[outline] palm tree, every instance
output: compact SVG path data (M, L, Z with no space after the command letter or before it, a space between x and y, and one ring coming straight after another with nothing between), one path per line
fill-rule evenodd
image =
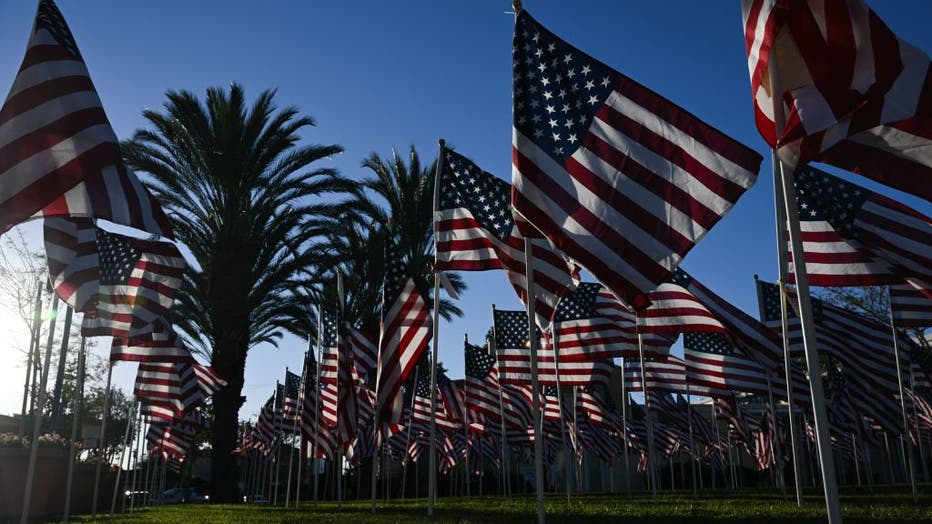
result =
M337 224L334 236L346 239L349 251L341 253L339 243L331 239L330 244L336 247L335 255L342 255L342 260L350 260L361 255L364 263L373 264L379 261L366 276L371 279L378 273L378 280L373 280L380 286L382 273L381 252L377 253L369 246L382 244L388 234L394 235L405 257L416 285L428 302L432 301L434 249L433 228L433 200L436 160L423 168L416 150L411 146L407 165L395 151L388 162L373 152L361 165L372 173L359 181L347 206L355 215L355 221L344 220ZM441 315L446 319L462 315L462 311L447 299L441 299ZM450 273L447 277L458 294L467 287L458 274ZM379 311L379 304L373 304L366 311ZM359 242L354 237L367 236L367 241ZM362 246L364 252L358 253L358 246ZM376 293L375 298L380 301L381 295Z
M187 273L173 314L176 326L193 346L210 356L211 364L229 384L213 397L214 424L212 442L211 501L230 502L238 497L233 451L237 443L238 412L245 399L241 396L247 352L254 346L265 343L276 344L285 331L295 332L307 325L306 290L313 286L308 269L316 260L308 248L324 216L339 212L339 205L326 196L350 190L353 184L339 177L334 169L309 167L317 161L342 152L338 145L299 145L299 132L315 123L292 107L278 110L274 103L275 90L264 90L248 108L242 87L235 83L228 89L208 88L204 102L189 91L168 91L164 111L147 110L143 114L153 129L140 129L122 147L127 163L136 170L150 174L154 181L149 185L170 216L178 239L187 247L199 267Z

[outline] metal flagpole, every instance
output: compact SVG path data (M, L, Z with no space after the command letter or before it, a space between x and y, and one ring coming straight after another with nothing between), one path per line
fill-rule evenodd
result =
M299 465L297 473L297 481L295 503L295 508L299 507L302 482L302 474L305 467L306 461L303 430L299 429L303 420L304 400L306 394L305 387L307 379L308 368L307 364L308 360L308 355L313 351L312 346L312 339L308 335L308 346L304 356L304 360L302 367L301 381L299 385L298 405L296 415L294 420L292 432L298 436L298 445Z
M643 342L643 335L638 332L638 345L640 361L640 368L642 391L644 395L645 411L645 418L648 435L648 475L651 485L652 498L656 503L657 497L657 486L654 463L655 463L655 452L656 452L652 420L650 402L648 392L644 361Z
M41 323L42 303L42 282L37 280L36 284L37 288L33 322L30 329L31 333L30 344L27 356L26 376L24 384L21 417L19 422L18 435L25 436L25 421L27 414L27 408L31 394L30 387L32 371L34 367L34 359L38 358Z
M136 429L131 449L131 468L133 473L131 485L130 508L130 512L132 513L135 503L137 489L138 473L138 458L141 447L141 442L143 435L142 429L143 425L141 404L137 414ZM125 510L125 499L124 501L124 512Z
M893 341L894 356L896 363L896 368L899 392L901 413L903 424L903 432L901 438L907 455L909 466L909 478L914 502L918 502L918 491L916 481L916 467L914 453L909 441L909 430L906 407L905 406L905 395L899 353L897 331L893 314L893 307L888 288L888 301L891 329Z
M534 452L535 456L535 472L538 524L546 523L546 515L544 494L543 451L543 442L542 419L540 411L540 389L538 374L538 350L540 342L536 324L533 259L531 238L525 236L524 243L526 270L526 288L530 349L530 363L532 394L532 410L535 432ZM520 8L520 4L516 3L516 13Z
M917 440L917 445L919 453L919 461L923 469L924 482L929 483L929 472L926 464L924 455L922 433L918 415L917 404L913 399L912 406L913 423L916 430ZM910 364L910 387L915 393L915 376L913 366Z
M621 364L620 369L621 397L622 417L622 427L624 446L624 469L626 493L630 498L631 492L629 453L629 433L627 425L627 417L628 403L625 380L625 361L623 357L620 360Z
M288 444L287 448L289 456L286 490L285 505L286 508L290 507L292 478L294 457L293 444ZM289 367L286 366L286 372L285 376L286 380L286 389L287 387L287 380L289 372ZM295 423L294 421L291 434L293 440ZM284 416L284 409L283 414Z
M561 432L562 445L565 461L566 477L565 482L567 505L571 502L570 472L570 454L567 445L566 433L568 428L563 419L563 402L559 374L559 356L558 335L557 330L551 327L551 332L552 344L554 352L554 365L556 389Z
M110 392L114 362L110 361L108 366L108 370L105 391L104 404L97 445L97 462L95 470L95 476L92 503L92 510L91 515L96 516L97 505L99 492L99 486L103 456L103 445L106 428L106 424L109 412Z
M315 360L316 369L314 379L314 393L315 397L314 410L313 444L312 449L312 462L314 465L314 477L313 500L315 512L317 509L318 499L319 477L318 457L319 455L319 416L321 410L320 403L320 370L322 351L322 307L319 303L318 308L317 352L317 357Z
M334 467L336 471L337 479L336 483L337 503L337 509L342 510L343 506L343 446L346 443L338 443L334 452ZM341 345L341 326L343 319L345 302L342 273L338 268L336 274L338 302L339 302L336 334L336 342L338 354L338 366L340 361L340 357L339 353ZM343 358L352 358L352 355ZM358 411L357 413L357 424L358 422Z
M507 449L507 444L505 420L503 402L502 384L500 376L498 392L500 415L501 447L503 480L503 488L508 499L512 501L512 496L510 482L510 470ZM497 349L494 347L495 335L494 331L495 327L494 320L495 304L492 304L493 320L493 337L488 341L490 353L494 355L499 366L499 371L501 371L501 366L498 357Z
M45 356L41 371L41 376L38 387L36 408L33 412L33 428L28 467L20 523L26 524L30 508L33 484L38 454L39 443L38 438L41 431L42 416L46 399L46 389L55 329L55 320L58 308L58 297L56 293L53 298L50 323Z
M276 452L274 459L274 479L271 480L274 484L274 494L273 505L277 506L280 482L280 475L281 469L280 464L281 452L284 441L284 435L280 432L278 423L275 423L275 431L278 432ZM279 387L278 381L276 381L276 394L275 405L277 406L280 399L282 402L285 400L278 397ZM273 422L279 416L276 412L273 418ZM282 394L284 394L284 390L282 388Z
M861 487L862 484L859 463L859 456L855 434L851 431L852 448L854 467L855 465L856 480L857 486Z
M688 423L690 442L690 450L692 470L692 491L693 495L697 495L696 474L696 470L699 459L695 451L696 444L694 439L692 415L691 402L691 395L689 382L687 379L685 383L686 388L687 402L687 407ZM714 486L714 472L713 474L713 488Z
M51 409L51 426L50 428L52 433L63 433L62 408L62 404L61 400L65 369L67 361L68 346L69 342L73 311L66 303L65 311L58 363L52 398Z
M404 463L402 468L403 472L401 496L401 501L404 502L406 494L406 489L407 467L410 461L407 455L408 451L410 448L410 440L413 424L413 420L409 418L406 435ZM416 366L414 383L416 390L416 385L419 379L419 366ZM411 400L411 415L413 415L415 395L412 393Z
M64 522L68 522L70 515L70 507L73 483L73 476L76 451L76 443L79 425L82 414L82 409L85 373L85 356L86 342L84 337L82 336L78 354L78 358L76 374L76 383L74 395L74 404L72 410L72 425L71 438L69 446L69 456L67 478L64 507Z
M829 524L837 524L842 521L838 491L830 440L827 411L822 386L818 345L815 333L805 260L805 253L802 242L797 203L794 192L794 177L792 171L785 169L778 157L776 149L773 149L774 179L774 187L780 187L782 191L792 255L797 294L806 360L806 367L809 371L810 391L812 398L815 435L818 446L826 507ZM782 98L775 95L773 105L777 136L781 136L785 122ZM771 63L769 70L771 86L781 86L776 63ZM778 245L778 253L784 246Z
M786 489L783 468L783 459L782 446L780 445L779 430L779 423L772 392L770 376L768 372L767 378L768 396L768 405L773 417L773 429L774 437L771 449L775 466L776 480L782 495L786 495Z
M121 449L117 469L117 474L114 485L109 514L112 515L115 513L116 503L119 492L121 478L123 470L123 463L126 457L129 444L129 440L133 425L134 419L133 412L136 406L134 401L132 406L126 410L127 421L125 431L120 443Z
M429 455L428 502L427 515L432 517L436 498L436 444L435 440L436 432L436 361L438 357L440 305L440 273L437 267L437 256L435 247L434 277L433 338L431 351L430 372L430 404L431 408L429 438ZM440 183L440 176L444 155L445 141L441 138L438 142L439 149L435 172L433 201L435 241L438 237L437 232Z

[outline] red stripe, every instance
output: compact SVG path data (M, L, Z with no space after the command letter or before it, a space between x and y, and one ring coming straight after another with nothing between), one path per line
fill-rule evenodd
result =
M57 44L39 44L35 45L31 45L27 50L19 70L21 72L32 66L45 62L60 61L74 61L84 64L79 57L77 57L62 46Z
M72 112L45 126L22 136L8 143L0 149L0 173L6 172L17 164L31 157L49 149L83 130L96 125L108 124L107 118L101 108L90 108Z
M528 178L545 193L551 196L552 202L562 207L563 211L572 216L589 230L603 232L609 245L617 246L617 250L629 259L634 267L650 280L659 284L669 275L670 271L650 260L623 238L587 210L580 207L575 199L566 193L516 148L513 148L513 161L515 166L522 175ZM646 299L637 300L644 295L626 278L580 245L565 235L555 235L550 238L557 246L592 272L600 281L626 301L640 308L647 307ZM512 200L514 208L526 218L540 228L549 231L558 231L562 228L555 223L549 213L545 212L517 191L512 190Z

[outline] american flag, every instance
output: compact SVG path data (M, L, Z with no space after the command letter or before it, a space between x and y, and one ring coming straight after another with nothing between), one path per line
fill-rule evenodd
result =
M723 335L716 333L699 333L689 332L684 335L684 359L686 363L686 375L690 383L714 390L717 395L721 392L736 391L763 394L768 394L767 372L758 362L745 356ZM806 394L805 383L799 393Z
M286 370L283 392L284 393L283 408L283 425L286 432L291 433L294 427L300 424L300 398L301 376L294 373L289 370Z
M555 422L559 423L563 421L563 416L561 413L560 399L558 395L558 392L555 386L544 386L541 397L543 404L544 402L543 418L545 422Z
M144 362L139 365L134 386L134 393L141 403L154 406L146 411L150 417L169 419L182 418L201 404L206 396L203 392L196 372L193 365L188 362L180 363Z
M468 159L451 150L444 150L439 183L439 203L436 220L437 236L436 248L438 268L448 270L475 271L495 269L505 270L509 280L523 302L527 304L524 238L512 214L510 203L511 184L481 169ZM545 239L532 234L534 278L538 325L548 326L560 296L576 287L579 277L579 269Z
M812 302L815 330L820 354L834 358L841 363L848 378L859 386L850 390L853 402L866 411L861 414L880 422L890 421L889 414L898 412L898 403L894 399L898 392L898 387L891 332L888 326L813 298ZM777 285L760 281L757 288L763 303L764 321L776 330L781 327L780 305L780 291ZM789 336L792 354L799 356L803 350L802 334L799 319L792 310L788 308ZM913 345L906 337L900 336L898 340L904 353ZM788 292L790 301L796 301L796 292L789 288ZM895 431L901 424L886 427Z
M425 372L417 374L415 387L413 393L413 408L411 419L414 422L424 422L429 423L431 419L431 415L430 374ZM437 427L442 430L456 430L459 426L457 419L450 417L445 408L443 403L438 399L435 412L435 419Z
M795 184L807 273L813 286L853 286L898 284L908 279L916 279L921 286L928 289L932 284L932 218L889 198L811 167L796 170Z
M932 287L922 289L913 282L903 284L889 286L890 306L895 325L899 328L923 328L932 327Z
M481 347L465 342L465 371L466 379L465 383L467 408L479 412L493 420L501 420L504 411L505 424L514 427L525 428L529 425L531 420L529 403L526 404L524 398L505 388L500 384L498 365L494 356Z
M123 162L117 138L108 120L71 31L54 2L50 0L41 0L24 59L0 113L0 232L34 216L43 217L85 216L104 219L172 239L171 225L158 203Z
M203 393L207 396L214 394L217 391L228 384L227 381L220 377L212 367L203 365L195 362L193 365L195 372L197 376L199 385Z
M320 373L319 379L321 384L336 384L338 380L340 356L338 352L338 336L337 327L338 323L336 314L328 309L321 307L319 311L318 334L321 350Z
M284 393L282 385L278 383L275 392L266 402L261 409L256 425L256 429L262 441L266 445L266 450L271 449L271 445L281 433L283 428L282 413L283 409Z
M378 339L364 331L344 324L345 329L344 339L346 344L353 356L356 369L363 374L370 377L374 377L374 370L376 369L378 361Z
M591 388L577 388L577 404L579 408L588 414L590 420L596 424L608 427L619 433L623 432L622 420L620 416L617 412L613 411L591 391Z
M186 264L178 248L171 242L146 240L109 232L95 226L89 218L51 218L44 221L45 246L52 284L60 298L77 310L85 313L81 332L86 336L123 336L131 332L151 331L153 322L165 316L172 306L175 294L181 283Z
M728 421L731 432L738 441L749 448L752 443L752 437L746 416L739 404L736 396L732 393L717 393L713 399L716 415Z
M437 384L444 409L450 419L459 423L464 423L467 417L465 397L465 393L463 387L464 383L459 381L453 381L448 378L445 373L440 373L437 377Z
M413 369L429 341L431 330L430 310L409 274L402 254L391 237L385 243L385 278L383 283L382 316L376 383L377 401L375 419L377 426L388 425L399 422L402 414L401 386Z
M932 151L927 130L931 122L926 102L932 94L928 55L900 39L860 0L831 0L786 2L774 0L742 0L743 18L749 71L758 130L768 143L777 147L781 159L794 167L814 160L834 165L863 175L895 188L932 200L932 186L927 183L932 173ZM774 114L774 99L780 101L787 124L779 137ZM770 67L780 70L777 77L771 77ZM784 85L771 85L778 78Z
M538 229L561 250L586 268L621 300L639 310L647 306L644 294L663 282L695 244L728 212L744 191L754 184L762 158L758 153L737 142L662 97L566 43L535 21L525 10L517 15L514 37L513 205L517 213Z
M495 309L493 315L496 350L498 355L502 382L516 384L531 383L528 317L526 311L512 311ZM544 338L537 353L538 367L538 380L541 385L557 385L557 367L559 374L559 382L564 385L587 385L594 382L607 383L610 376L612 365L610 361L603 359L592 360L587 353L584 345L578 345L569 348L565 351L559 346L559 365L556 367L556 352Z
M562 365L564 356L576 355L580 358L595 360L638 355L637 319L634 313L628 309L599 283L580 283L575 291L562 297L558 303L554 318L553 328L553 337L559 351ZM666 352L670 346L657 348L652 337L650 352Z
M163 457L185 458L193 444L197 430L196 426L183 423L179 420L172 423L156 423L150 424L146 436L147 446L149 454L159 453Z
M655 392L686 393L686 369L684 361L672 355L662 357L650 358L644 357L644 378L646 382L648 391ZM641 372L641 362L637 359L624 359L624 378L627 392L639 392L643 391ZM699 391L690 391L696 393Z
M138 334L126 336L115 336L111 341L110 361L170 362L192 362L193 358L190 352L169 323L162 318L153 323L150 331Z

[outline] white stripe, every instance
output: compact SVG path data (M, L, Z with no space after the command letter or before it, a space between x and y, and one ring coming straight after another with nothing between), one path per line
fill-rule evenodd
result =
M545 213L550 215L557 226L562 228L565 235L588 251L590 255L601 260L609 267L615 268L613 272L618 276L633 283L638 289L652 289L656 285L638 272L623 258L618 255L613 248L605 244L550 200L548 196L533 184L515 166L513 180L515 189ZM545 175L559 183L572 180L565 170L518 131L514 130L514 146L536 165ZM671 270L680 262L679 255L673 255L657 262L661 266ZM630 236L619 232L623 236Z
M95 91L80 91L59 96L23 112L9 119L0 126L0 147L4 147L13 141L55 122L77 111L94 108L102 108L100 99ZM116 137L110 129L110 142L116 142Z
M0 186L0 202L4 202L10 199L31 184L47 176L52 171L71 161L95 147L101 144L114 142L112 131L108 125L98 125L87 128L40 152L20 162L2 174L4 181Z
M13 96L24 90L42 83L66 77L75 76L80 76L89 77L89 72L84 63L76 60L58 60L56 61L46 61L20 70L8 94L8 99Z

